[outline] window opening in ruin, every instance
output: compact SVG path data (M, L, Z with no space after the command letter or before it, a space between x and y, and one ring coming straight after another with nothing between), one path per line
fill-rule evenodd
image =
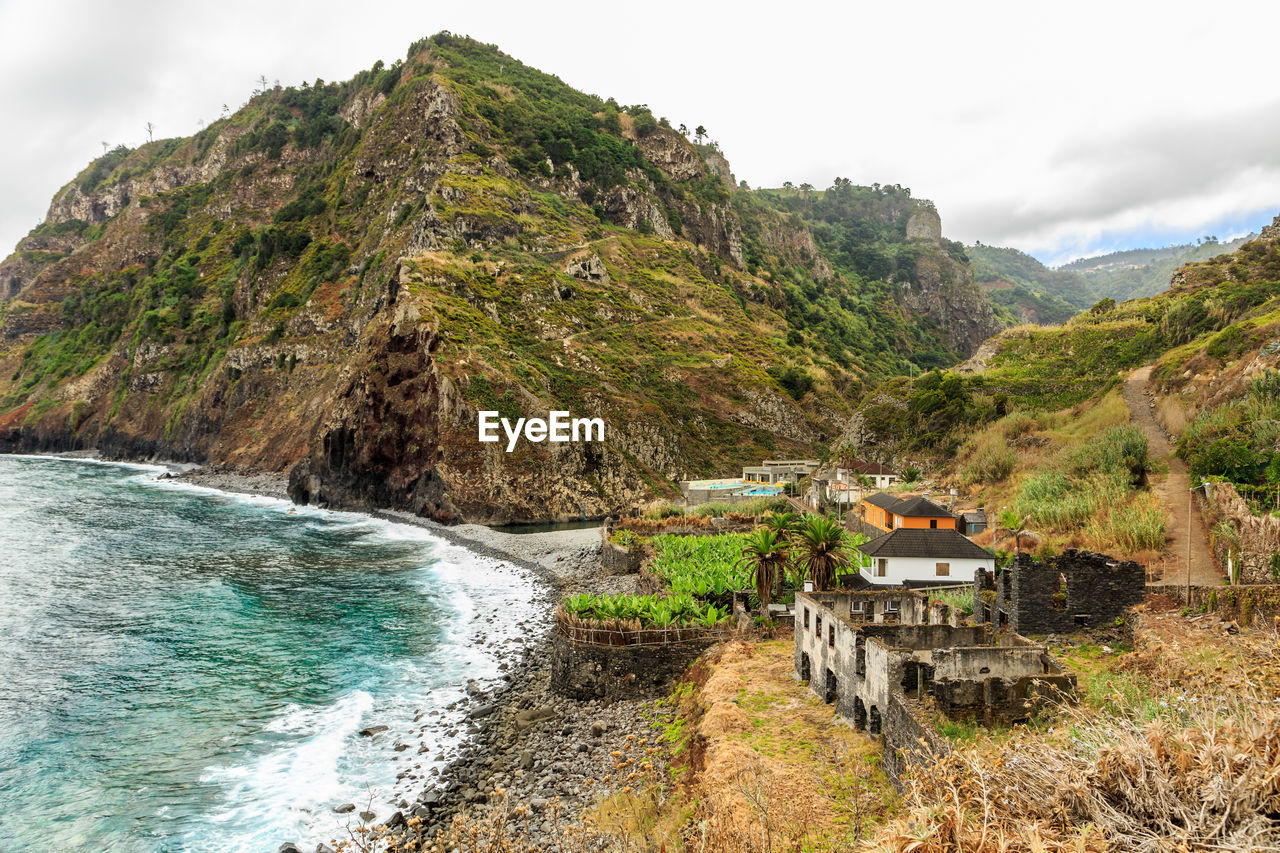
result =
M1050 606L1053 610L1065 611L1067 604L1067 580L1064 574L1059 573Z
M865 678L866 664L865 641L857 643L855 654L855 673L860 678Z
M810 613L809 608L805 607L803 611L803 624L804 630L808 630L810 626Z
M1074 624L1077 626L1087 626L1090 620L1090 616L1085 614L1077 614L1073 616Z
M819 614L815 618L815 632L820 638L822 633L822 618Z
M836 634L835 625L830 625L828 631L828 645L831 649L835 647L835 640Z

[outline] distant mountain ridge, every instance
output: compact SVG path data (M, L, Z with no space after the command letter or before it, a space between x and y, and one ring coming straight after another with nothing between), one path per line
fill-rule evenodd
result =
M1181 266L1232 252L1259 235L1251 234L1223 243L1213 237L1196 243L1175 245L1157 249L1143 248L1120 251L1094 257L1074 260L1058 268L1062 272L1077 273L1085 278L1099 298L1112 298L1118 302L1155 295L1169 288L1173 274Z

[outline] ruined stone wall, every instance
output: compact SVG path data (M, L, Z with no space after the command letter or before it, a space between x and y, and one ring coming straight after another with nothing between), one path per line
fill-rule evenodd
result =
M906 777L913 773L927 772L939 758L949 755L952 751L947 741L930 726L919 702L898 694L890 699L885 710L882 744L882 767L890 781L900 792L904 789Z
M719 638L709 637L659 645L611 646L577 642L557 633L553 637L551 660L551 684L557 692L581 701L600 699L611 702L623 699L653 698L665 695L673 682L681 676L691 663Z
M1008 591L1009 626L1017 633L1025 635L1067 633L1084 628L1102 626L1122 617L1128 608L1140 603L1145 595L1146 579L1144 567L1132 561L1117 562L1103 554L1069 549L1061 555L1040 560L1025 554L1017 555L1011 567L997 579L997 597ZM1060 595L1061 579L1066 581L1065 597Z

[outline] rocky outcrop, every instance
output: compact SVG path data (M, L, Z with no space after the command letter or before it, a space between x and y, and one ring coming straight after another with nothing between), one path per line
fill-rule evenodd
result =
M906 225L906 235L908 239L942 240L942 230L940 217L936 210L929 208L923 208L910 216Z
M913 281L899 285L898 298L907 309L920 316L927 317L937 323L946 335L949 347L967 357L977 352L982 343L1003 328L991 305L973 279L971 268L953 260L941 251L922 254L917 260Z
M439 444L439 380L432 357L441 340L413 303L405 300L396 306L393 320L374 331L368 341L368 351L375 356L377 363L351 377L337 395L332 416L322 424L311 454L290 471L288 491L295 502L361 508L390 507L445 521L455 520L457 513L436 470Z

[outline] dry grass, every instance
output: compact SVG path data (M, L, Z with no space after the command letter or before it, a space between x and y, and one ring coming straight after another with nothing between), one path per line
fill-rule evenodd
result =
M776 850L843 850L863 837L869 828L892 811L896 797L879 768L879 744L833 719L833 709L793 679L793 641L788 639L755 644L736 641L727 644L696 700L704 711L693 738L698 753L696 791L698 805L684 849L701 853Z
M989 741L958 749L933 772L916 777L908 794L909 814L889 826L871 846L875 849L921 853L1011 851L1280 851L1280 639L1273 630L1232 634L1216 618L1193 621L1173 612L1140 614L1134 652L1118 656L1081 648L1066 662L1081 675L1081 702L997 745Z

